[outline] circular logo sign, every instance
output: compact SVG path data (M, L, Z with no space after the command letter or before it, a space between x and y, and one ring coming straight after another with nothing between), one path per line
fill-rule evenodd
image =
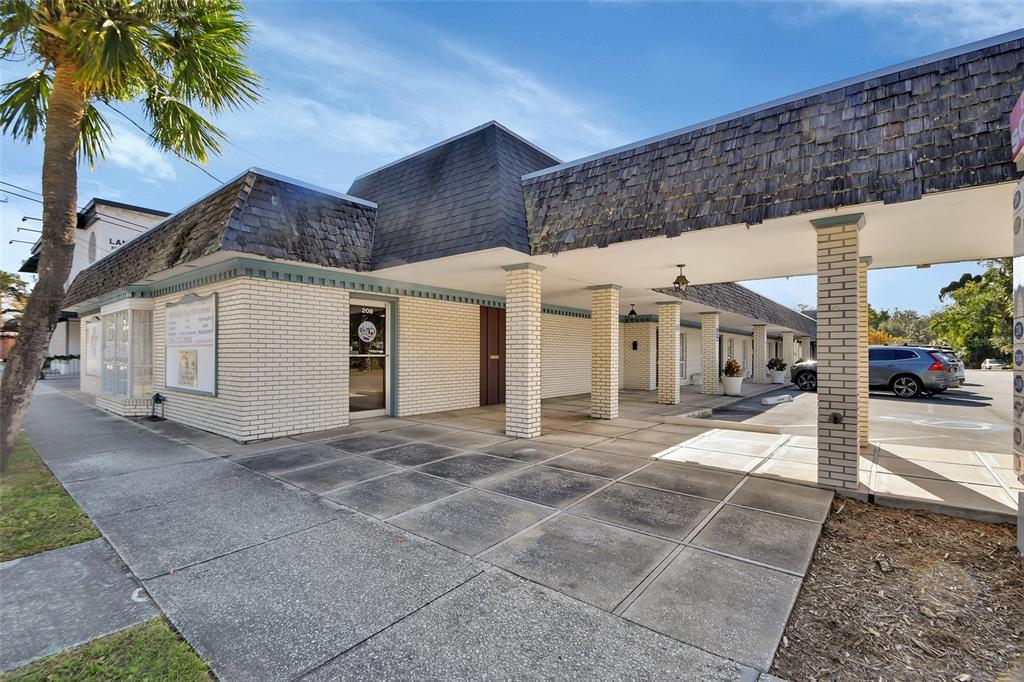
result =
M1014 400L1013 409L1015 414L1018 418L1024 415L1024 400L1018 399Z
M1020 428L1014 428L1014 441L1015 445L1020 446L1022 443L1022 434Z
M1017 216L1014 220L1013 231L1015 235L1019 234L1022 226L1022 220L1021 216Z
M357 332L359 339L365 343L370 343L377 337L377 328L371 321L365 320L358 325Z
M1024 323L1019 321L1014 324L1014 335L1016 339L1021 339L1022 336L1024 336Z
M1019 393L1024 391L1024 379L1022 376L1018 375L1014 377L1014 387L1015 391Z
M1014 361L1017 366L1021 366L1024 362L1024 350L1017 349L1014 354Z
M1013 199L1013 206L1015 210L1020 206L1021 202L1021 193L1019 190L1015 192Z

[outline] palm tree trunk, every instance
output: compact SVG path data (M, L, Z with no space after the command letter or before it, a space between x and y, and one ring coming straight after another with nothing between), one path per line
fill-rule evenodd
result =
M42 173L43 221L37 283L31 293L22 317L18 337L9 356L0 391L0 469L4 468L28 410L36 381L40 373L65 295L65 284L72 266L76 236L77 214L77 158L83 114L86 100L85 95L74 80L75 65L62 61L57 65L47 110Z

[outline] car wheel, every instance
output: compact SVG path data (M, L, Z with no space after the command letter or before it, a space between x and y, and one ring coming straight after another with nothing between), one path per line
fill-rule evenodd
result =
M811 372L803 372L798 374L795 380L795 383L798 388L803 391L812 391L816 390L817 383L816 378L816 374Z
M898 397L906 399L914 398L921 393L921 387L920 383L915 377L908 375L902 375L895 378L892 382L891 389Z

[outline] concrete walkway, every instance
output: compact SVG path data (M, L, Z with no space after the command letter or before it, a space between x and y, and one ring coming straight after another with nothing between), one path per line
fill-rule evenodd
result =
M0 670L9 671L34 660L112 633L156 616L159 612L141 586L104 539L98 539L24 558L0 563L0 588L3 596L0 611Z
M403 474L404 466L361 455L321 445L285 440L253 447L233 446L209 436L223 457L181 440L201 441L208 436L179 427L176 439L101 412L41 385L25 430L44 460L85 509L165 613L221 679L345 679L357 677L502 679L568 677L729 680L757 680L770 661L775 644L760 645L753 655L703 614L710 599L733 627L751 620L751 606L728 602L731 585L746 580L756 601L775 597L775 586L750 580L749 569L729 573L721 570L722 555L569 514L557 515L551 524L568 538L587 538L566 524L596 526L628 540L616 548L631 558L630 546L646 548L642 561L654 564L630 570L646 583L665 575L665 593L691 591L696 601L666 609L657 591L648 591L644 625L588 602L612 603L598 598L576 598L544 585L545 579L522 567L529 554L507 542L498 553L506 558L491 563L409 531L311 492L331 493L357 482ZM477 484L424 472L431 480L475 491ZM454 447L469 449L482 433L464 432ZM715 590L687 580L718 572ZM780 632L792 601L787 597L772 626ZM778 570L793 597L800 579ZM593 570L593 564L565 565L566 582L577 569ZM263 454L267 467L237 464ZM673 636L661 634L682 619L687 624ZM521 502L544 509L543 519L558 510L545 504ZM686 631L699 633L697 647L684 641ZM414 426L402 420L380 420L395 428ZM515 462L512 458L479 454L477 458ZM736 561L737 567L756 567L756 561ZM606 573L614 575L622 568L608 563ZM350 442L369 421L351 431ZM490 492L505 501L513 496ZM20 621L10 627L32 627Z

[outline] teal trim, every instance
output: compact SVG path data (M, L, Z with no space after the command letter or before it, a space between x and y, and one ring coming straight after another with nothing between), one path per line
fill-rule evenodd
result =
M673 305L680 306L683 301L678 299L669 300L657 301L655 305Z
M658 315L638 315L634 318L630 319L628 315L624 315L620 316L620 323L656 323L658 320Z
M849 214L845 214L810 220L813 227L817 229L850 225L856 225L858 230L863 228L865 224L865 217L863 213L853 213Z
M859 258L859 262L864 264L866 267L870 267L873 262L873 256L862 256Z
M148 287L149 297L160 297L228 280L241 276L241 274L237 260L231 260L197 269L169 279Z
M540 272L544 270L545 266L538 265L533 263L526 262L517 264L502 266L502 269L506 271L529 270Z
M542 314L560 315L564 316L582 318L591 318L591 313L589 311L561 306L542 304Z
M614 284L603 284L599 285L594 285L586 287L589 290L603 290L607 289L616 290L621 290L623 286Z

